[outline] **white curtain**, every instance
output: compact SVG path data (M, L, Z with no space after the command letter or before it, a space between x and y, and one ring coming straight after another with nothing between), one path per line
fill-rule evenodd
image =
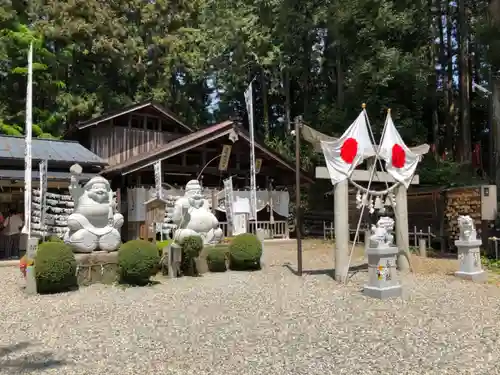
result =
M154 188L137 187L137 188L128 189L127 195L128 211L128 219L133 222L144 221L146 216L144 203L156 193ZM288 191L271 191L273 211L281 216L288 217L289 213L289 203L290 199ZM224 196L223 192L215 189L204 189L203 193L205 197L211 205L212 201L212 191L216 196L218 204L217 210L225 213L224 200ZM163 199L167 200L167 209L174 204L176 199L184 195L184 189L163 189ZM265 190L261 190L257 192L257 211L261 211L269 205L270 197L269 191ZM250 191L240 190L234 190L234 197L250 199Z

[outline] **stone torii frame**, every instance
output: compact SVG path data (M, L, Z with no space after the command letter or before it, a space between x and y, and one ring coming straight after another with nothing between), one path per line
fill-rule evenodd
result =
M349 242L350 238L349 223L345 218L349 216L349 210L348 179L337 184L334 188L334 219L335 241L335 280L342 281L343 276L348 272L349 262ZM409 247L408 212L407 203L407 189L403 184L395 188L396 203L394 212L395 216L396 225L399 229L395 231L396 239L396 244L400 251L398 258L398 268L403 271L409 270L409 263L404 253L408 251ZM354 181L365 182L369 182L369 170L361 170L357 169L351 178ZM376 176L372 179L375 182L397 183L387 172L378 171ZM316 167L315 177L319 179L330 179L327 168L325 167ZM415 175L411 183L413 185L419 185L419 176ZM369 160L368 166L375 161Z
M334 219L335 241L335 279L340 282L344 281L347 277L350 264L349 242L350 238L348 218L348 186L349 180L356 185L355 181L381 182L394 184L388 189L395 194L395 205L394 209L396 224L396 243L399 249L397 265L401 271L408 271L410 267L409 260L409 242L407 196L407 189L405 185L397 181L387 172L376 171L373 173L370 169L376 168L375 163L380 162L379 155L379 145L374 145L376 152L375 157L365 158L368 162L369 170L354 170L348 179L338 182L334 186ZM305 140L313 144L318 152L320 141L337 141L337 139L323 134L305 125L302 128L302 134ZM325 179L330 179L331 175L326 167L316 167L316 178ZM429 151L429 145L424 144L410 149L413 154L421 156ZM419 176L414 174L410 184L419 184ZM368 195L377 195L377 192L369 190ZM363 112L367 118L364 104Z

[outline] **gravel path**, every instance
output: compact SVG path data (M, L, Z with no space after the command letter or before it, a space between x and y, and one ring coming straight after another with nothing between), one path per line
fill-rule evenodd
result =
M384 301L365 298L359 291L367 275L363 272L356 274L348 287L340 286L327 275L323 274L296 277L275 257L263 271L250 273L207 274L200 278L186 278L162 281L160 285L144 288L125 288L96 285L72 293L49 296L26 297L19 288L21 281L16 268L0 268L1 291L0 296L0 373L121 375L180 374L213 375L372 374L500 374L498 337L500 333L500 289L492 285L479 285L449 277L426 275L404 277L405 295L403 299ZM318 262L313 251L305 258Z

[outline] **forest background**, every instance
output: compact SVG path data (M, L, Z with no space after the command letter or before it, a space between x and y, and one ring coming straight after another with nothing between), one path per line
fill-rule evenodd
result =
M500 28L495 20L500 19L500 1L496 0L196 0L43 0L0 0L0 134L22 135L24 130L27 52L30 41L34 41L33 135L40 137L60 137L70 124L146 99L152 99L167 107L187 123L199 128L232 117L247 122L243 92L253 78L256 132L274 149L292 157L294 148L290 128L295 116L302 115L304 122L327 135L340 135L355 118L365 102L377 138L388 107L392 108L393 119L408 145L431 143L431 155L426 157L419 171L422 181L429 184L446 185L482 180L494 182L499 178L500 133ZM301 162L307 167L318 163L318 157L304 144ZM473 82L488 90L474 90Z

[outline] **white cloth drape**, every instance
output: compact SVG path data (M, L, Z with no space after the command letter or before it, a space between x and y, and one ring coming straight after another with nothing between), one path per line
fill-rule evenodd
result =
M145 221L146 213L144 203L151 198L151 194L155 194L156 190L152 188L137 187L137 188L128 189L127 195L128 211L128 220L134 222ZM290 201L289 192L285 191L272 191L270 195L268 190L256 191L257 201L257 212L265 209L269 204L271 194L273 211L281 216L288 217L289 213L289 205ZM224 196L223 191L212 189L204 189L203 193L205 197L211 205L212 199L212 191L216 194L218 205L216 208L218 211L225 212L224 203ZM167 211L175 202L178 197L182 197L185 193L183 189L163 189L163 198L167 200ZM245 198L250 199L250 191L240 190L234 190L233 194L235 198Z

